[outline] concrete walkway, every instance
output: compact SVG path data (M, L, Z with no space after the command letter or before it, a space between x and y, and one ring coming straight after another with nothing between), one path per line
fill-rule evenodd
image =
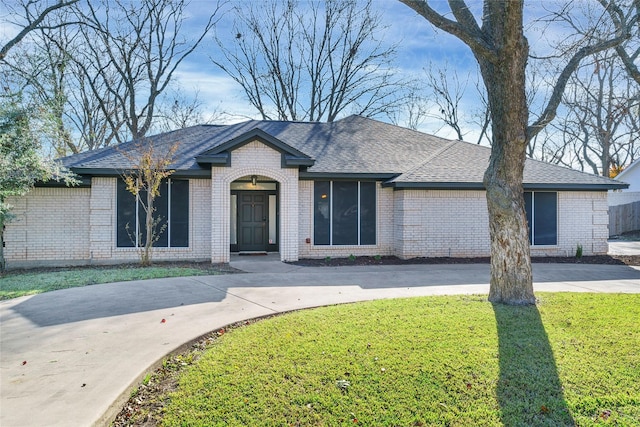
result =
M4 427L107 425L123 405L132 389L149 369L166 355L204 334L234 322L300 308L375 299L450 294L488 293L489 265L424 265L322 268L290 266L264 256L264 259L234 259L231 266L256 273L164 279L106 284L58 291L0 302L0 425ZM534 264L535 291L607 292L640 293L640 268L606 265Z

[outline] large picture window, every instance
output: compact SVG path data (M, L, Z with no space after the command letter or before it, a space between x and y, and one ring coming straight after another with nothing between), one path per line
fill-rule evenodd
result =
M529 240L532 245L557 245L557 192L525 192L524 195L527 219L529 226Z
M315 181L314 186L314 245L376 245L376 182L347 181Z
M159 196L154 200L155 216L161 220L156 229L161 231L153 247L189 247L189 180L168 179L161 184ZM140 200L146 198L146 192L142 192L136 197L126 189L126 185L122 179L118 179L117 186L117 247L138 247L143 246L146 240L145 217L145 212Z

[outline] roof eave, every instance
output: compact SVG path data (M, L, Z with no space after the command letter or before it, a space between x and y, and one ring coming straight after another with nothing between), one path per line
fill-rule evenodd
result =
M627 188L628 184L620 184L610 183L604 184L582 183L523 183L523 189L530 191L540 190L555 191L604 191ZM400 190L405 189L449 190L484 190L486 189L483 183L475 182L399 182L387 182L383 183L383 187L389 187Z
M385 181L397 177L398 173L355 173L333 172L317 172L301 171L299 174L299 180L329 180L334 179L338 180L343 179L353 179L372 180Z
M210 154L202 154L195 157L196 162L201 165L205 165L226 166L231 166L231 157L229 152L220 152L222 153Z
M601 183L603 184L592 183L524 183L522 187L526 190L548 190L571 191L604 191L627 188L629 185L625 183Z
M299 167L301 166L306 167L310 167L315 164L315 160L307 156L300 157L287 154L283 153L282 158L282 166L290 168L293 167Z
M71 168L71 171L82 177L120 177L128 172L128 170L115 169L111 168ZM211 168L202 169L175 169L171 176L177 178L211 178Z
M36 182L34 186L40 188L87 188L91 187L91 181L90 177L82 176L76 176L75 178L78 182L75 184L68 184L63 180L59 179L55 179L49 180L45 182L40 181Z
M483 183L469 182L402 182L394 181L392 182L387 182L383 183L383 187L389 187L400 190L403 189L416 189L439 190L445 189L450 190L485 190Z

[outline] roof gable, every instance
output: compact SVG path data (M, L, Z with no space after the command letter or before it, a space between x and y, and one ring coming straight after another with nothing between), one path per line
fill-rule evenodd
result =
M283 155L283 167L313 166L316 161L309 156L261 129L256 127L217 146L203 152L195 157L196 162L200 164L231 165L231 153L235 150L253 141L258 141L279 152Z

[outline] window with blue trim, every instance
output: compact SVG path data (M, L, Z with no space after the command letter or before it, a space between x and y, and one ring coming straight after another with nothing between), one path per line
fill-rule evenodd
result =
M314 245L376 245L376 183L363 181L315 181L314 186Z
M154 200L155 217L160 219L156 229L161 231L153 247L189 247L189 180L167 179L161 184L159 196ZM117 180L117 247L142 247L146 241L145 212L140 200L146 198L146 192L141 192L137 197L126 189L126 183L121 179Z
M557 245L557 192L524 192L526 214L529 227L529 240L531 245Z

